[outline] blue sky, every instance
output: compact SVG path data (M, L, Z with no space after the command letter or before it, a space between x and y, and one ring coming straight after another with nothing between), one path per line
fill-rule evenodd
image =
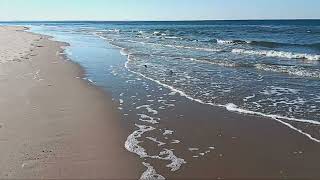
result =
M303 18L308 19L320 19L320 0L0 0L0 21L15 20L189 20L222 19L299 19Z

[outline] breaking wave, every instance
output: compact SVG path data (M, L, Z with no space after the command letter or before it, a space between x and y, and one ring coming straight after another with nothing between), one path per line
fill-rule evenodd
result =
M320 60L320 55L311 54L307 54L290 52L283 51L267 50L254 50L238 49L234 49L233 48L232 53L238 54L257 55L270 57L283 58L292 59L311 60L316 61Z
M304 44L299 44L285 43L268 41L264 41L246 40L223 40L217 39L213 41L216 42L218 44L230 45L245 44L256 46L258 46L270 48L288 47L292 47L290 46L297 47L307 47L316 49L320 49L320 43Z

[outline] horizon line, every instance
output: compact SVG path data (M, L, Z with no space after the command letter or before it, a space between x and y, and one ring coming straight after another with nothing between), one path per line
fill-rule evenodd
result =
M297 18L279 19L273 18L269 19L265 18L267 19L210 19L188 20L0 20L0 22L183 22L202 21L275 21L273 20L282 21L306 20L320 20L320 18Z

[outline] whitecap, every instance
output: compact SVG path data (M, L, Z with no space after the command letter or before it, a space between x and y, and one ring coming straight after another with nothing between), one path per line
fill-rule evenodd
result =
M255 50L237 49L233 49L231 53L240 54L257 55L271 57L285 58L292 59L297 59L314 60L320 60L320 55L312 54L308 54L289 52L282 51L268 50Z

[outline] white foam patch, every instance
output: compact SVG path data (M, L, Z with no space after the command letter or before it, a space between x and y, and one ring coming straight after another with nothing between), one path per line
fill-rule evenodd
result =
M138 140L139 137L140 139L145 132L156 130L154 129L156 128L149 126L141 125L137 125L136 123L136 125L139 129L135 131L127 137L127 139L125 143L125 147L128 151L136 154L142 158L148 157L148 156L144 148L138 145L142 142Z
M109 32L120 33L121 30L119 29L110 29L105 31Z
M172 140L172 142L170 143L174 144L178 144L182 141L178 140Z
M147 154L144 148L139 145L142 142L137 139L141 138L144 133L147 132L155 130L155 128L150 126L139 125L135 124L139 129L135 131L130 135L128 137L126 142L125 143L125 147L128 151L136 154L141 158L148 158L164 160L170 161L172 162L165 167L171 168L171 171L177 171L181 166L181 165L186 163L186 161L185 160L174 155L173 151L172 150L164 149L159 155L155 156L151 156Z
M159 156L151 156L151 158L165 160L170 161L172 162L165 167L171 168L172 173L173 172L179 170L182 164L184 164L187 162L184 159L180 158L179 158L175 155L174 154L172 150L165 149L161 152L160 152ZM166 157L163 157L164 156Z
M233 44L233 41L231 40L223 40L217 39L217 44Z
M271 57L285 58L292 59L297 59L314 60L320 60L320 55L313 54L309 54L297 53L281 51L269 50L255 50L237 49L233 49L231 53L240 54L257 55Z
M197 148L188 148L189 151L199 151L201 149Z
M141 117L138 119L143 122L147 122L153 124L157 124L160 122L157 122L161 119L160 118L156 118L143 114L136 114Z
M85 80L91 83L94 83L94 81L88 78L83 78L83 80Z
M137 35L138 34L140 34L141 35L145 33L144 31L138 31Z
M246 102L250 99L257 97L256 96L254 93L253 95L245 97L243 100L245 102Z
M261 92L259 93L266 95L274 95L279 96L284 95L297 94L301 91L300 90L289 88L280 87L272 86L268 86L266 90L264 90Z
M153 34L154 35L158 36L162 34L158 31L154 31Z
M144 108L150 113L154 114L154 115L158 114L158 111L151 108L151 105L141 105L143 106L136 107L136 109L140 109Z
M173 36L166 36L163 38L168 39L178 39L182 40L184 38Z
M164 45L162 46L169 47L170 47L182 49L189 49L202 51L213 52L220 52L223 50L219 49L208 48L196 47L185 46L177 45Z
M141 175L140 179L143 180L165 180L165 177L164 177L156 172L156 170L148 163L143 162L143 165L148 169Z
M169 101L167 100L159 100L157 101L167 107L175 107L175 104L170 103L166 103ZM174 100L170 102L175 102L175 100Z
M175 131L169 130L165 130L163 134L164 136L168 135L172 135L174 132Z
M198 158L200 157L198 156L205 156L207 155L212 151L216 149L213 147L207 147L209 148L203 151L202 150L201 152L199 148L189 148L189 152L190 151L194 153L197 153L191 157Z
M260 70L273 72L280 73L285 73L291 75L303 77L318 78L320 78L320 71L314 70L309 70L301 67L291 66L284 66L276 65L278 66L272 65L260 64L256 64L255 67L256 68Z

